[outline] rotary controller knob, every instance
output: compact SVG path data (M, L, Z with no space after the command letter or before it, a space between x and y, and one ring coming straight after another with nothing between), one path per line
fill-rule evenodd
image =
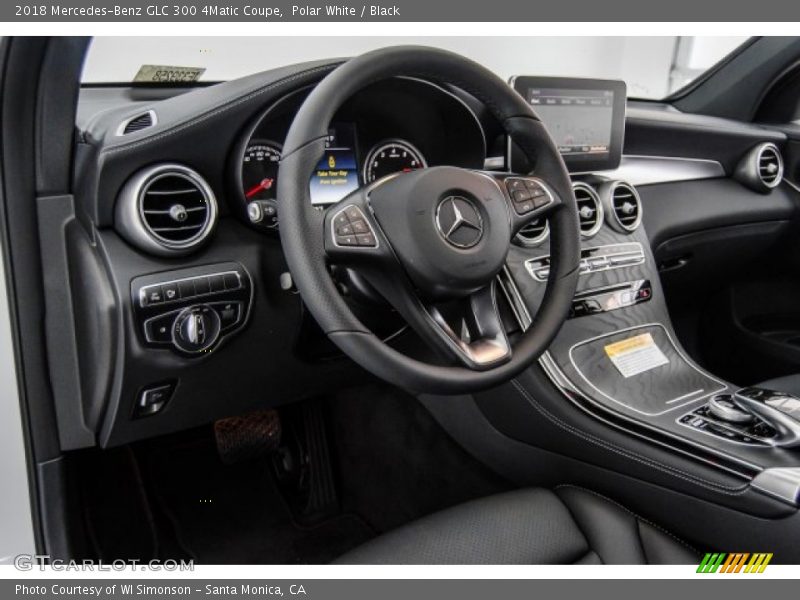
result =
M200 353L209 350L219 338L221 327L220 317L214 309L206 305L198 305L184 309L175 320L173 327L172 338L173 344L181 351L192 354Z

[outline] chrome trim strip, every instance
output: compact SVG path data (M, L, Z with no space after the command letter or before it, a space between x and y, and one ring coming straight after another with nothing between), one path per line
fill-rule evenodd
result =
M634 186L660 184L674 182L720 178L727 176L722 164L714 160L677 157L633 155L623 155L620 166L613 170L596 173L606 178L623 180Z
M800 505L800 468L768 468L757 474L752 481L751 486L777 499L788 503L794 506Z

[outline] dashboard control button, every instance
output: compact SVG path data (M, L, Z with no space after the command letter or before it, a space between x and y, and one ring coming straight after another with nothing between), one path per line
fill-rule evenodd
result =
M149 416L160 412L164 408L171 398L176 385L170 383L156 386L145 389L141 392L137 400L134 412L134 417L140 417Z
M526 187L530 192L532 197L537 198L546 196L546 192L541 184L533 180L525 180Z
M192 306L184 310L177 316L173 325L172 339L176 347L183 352L195 354L210 349L219 337L221 329L220 317L214 309L206 305Z
M210 285L208 277L199 277L194 279L194 282L196 295L208 294L210 291Z
M180 296L182 299L186 299L191 298L195 295L195 288L193 280L189 279L190 280L184 280L179 282L178 285Z
M534 201L529 200L519 203L515 203L514 207L517 213L521 215L527 214L535 209Z
M534 208L540 208L550 203L550 199L544 194L538 196L534 195L533 198Z
M524 202L529 200L533 197L530 191L525 188L519 191L513 191L511 194L513 201L517 203Z
M514 192L527 192L527 187L525 181L519 178L510 178L506 180L506 186L509 193L513 197Z
M146 342L157 344L169 344L172 340L172 328L177 312L172 312L157 316L147 320L144 325L145 336Z
M351 225L354 234L359 234L370 233L370 229L366 222L362 219L352 220Z
M210 292L214 293L226 290L225 289L225 284L224 279L222 275L217 274L209 276L209 286Z
M150 306L162 303L163 301L163 295L160 286L150 286L142 289L140 298L142 306Z
M241 320L242 312L242 302L225 302L223 303L216 303L212 305L219 315L221 328L223 332L239 324Z
M161 286L162 294L164 301L171 301L176 300L180 298L180 294L178 284L173 282Z
M377 245L376 239L372 233L365 233L356 235L357 241L359 246L370 247L376 247Z
M343 246L358 246L358 241L355 235L345 235L343 236L336 236L336 241L338 245Z
M364 216L361 211L358 207L354 205L349 205L344 210L345 214L351 223L357 220L364 220Z
M353 226L349 223L340 226L336 228L336 236L347 236L355 234Z
M348 226L350 222L344 210L340 212L334 218L333 222L334 228L338 231L341 227Z
M224 282L224 286L226 290L234 290L242 288L240 277L235 273L225 273L223 276Z

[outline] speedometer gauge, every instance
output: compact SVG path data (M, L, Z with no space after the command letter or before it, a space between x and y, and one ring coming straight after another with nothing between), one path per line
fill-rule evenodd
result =
M277 223L277 208L275 204L278 168L281 155L281 147L277 143L267 140L254 140L246 147L242 161L241 173L242 181L242 191L251 222L268 227L274 227Z
M404 140L394 139L396 140L387 140L376 145L369 153L363 167L363 176L365 183L370 183L384 176L395 173L411 171L428 166L421 152L408 142Z

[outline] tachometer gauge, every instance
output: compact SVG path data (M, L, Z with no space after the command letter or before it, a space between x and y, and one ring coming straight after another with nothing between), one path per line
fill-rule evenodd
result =
M370 183L384 176L395 173L411 171L428 166L421 152L408 142L404 140L395 139L383 141L372 148L367 156L363 169L364 183Z
M247 147L244 153L241 172L242 176L242 190L248 211L248 215L251 221L269 227L274 227L277 223L277 210L275 204L278 168L281 155L281 147L277 143L266 140L253 140Z

